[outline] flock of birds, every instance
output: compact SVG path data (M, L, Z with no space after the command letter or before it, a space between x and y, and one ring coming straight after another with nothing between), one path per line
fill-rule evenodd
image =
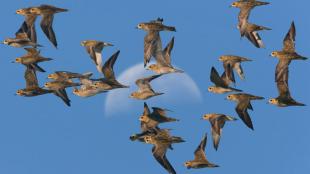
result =
M4 39L3 44L15 47L23 47L27 51L26 55L17 58L12 62L23 64L26 68L24 76L26 83L26 87L17 91L16 94L22 96L31 97L51 93L62 99L66 105L70 106L70 101L65 88L73 87L73 94L82 97L89 97L115 89L120 88L128 88L129 86L124 85L117 81L113 69L115 63L121 51L116 51L103 65L102 54L103 48L114 45L107 42L92 40L85 40L80 43L86 50L96 67L96 68L104 77L94 79L90 77L94 74L89 72L83 74L66 71L56 71L47 77L53 81L46 82L43 87L40 87L36 73L45 71L38 63L53 60L50 58L43 57L38 49L41 45L37 43L37 39L35 25L36 17L42 16L40 25L42 30L51 43L57 48L57 42L53 27L54 14L69 11L66 9L60 8L49 5L41 5L37 7L22 8L16 11L17 14L23 15L25 19L21 26L15 34L15 38ZM145 100L163 94L152 89L150 82L159 77L171 73L183 73L184 71L173 67L171 63L171 54L174 44L174 36L164 49L161 42L160 31L176 31L175 27L164 25L162 17L157 19L138 24L137 28L147 32L144 38L144 67L149 70L153 71L155 75L135 80L139 89L131 93L130 97L141 100ZM141 123L141 133L134 134L129 138L133 141L138 141L154 145L152 151L153 155L160 165L164 168L171 174L177 173L166 157L166 153L168 149L173 149L172 144L186 142L180 137L170 135L170 129L159 128L159 124L169 122L174 122L179 120L166 115L166 109L156 107L152 107L152 113L147 105L144 101L144 110L142 116L138 117ZM211 68L210 79L215 85L208 88L209 92L220 94L235 92L239 92L228 95L226 99L237 102L235 110L238 115L248 128L255 130L247 109L253 110L251 100L263 100L263 97L241 92L243 91L229 86L235 83L235 77L234 72L235 70L241 79L245 78L241 65L242 62L253 61L250 59L232 55L224 55L218 59L223 63L224 71L221 76L214 67ZM296 31L294 21L291 26L283 41L283 50L271 52L271 56L276 57L279 59L275 72L275 81L277 85L279 97L269 99L269 103L280 107L295 106L305 106L304 104L294 100L290 94L288 83L289 65L292 60L306 60L307 58L300 55L295 51L295 39ZM252 44L258 48L264 47L262 40L257 31L271 29L248 22L251 10L257 6L266 5L270 3L251 0L239 0L231 4L232 7L240 8L238 28L242 37L245 36ZM224 114L212 113L206 114L201 118L210 122L214 148L217 150L219 145L221 134L226 121L234 121L238 119ZM218 167L218 165L209 162L206 157L205 152L205 148L207 141L207 134L205 134L195 151L195 158L183 164L188 168ZM148 66L152 58L155 58L156 63Z

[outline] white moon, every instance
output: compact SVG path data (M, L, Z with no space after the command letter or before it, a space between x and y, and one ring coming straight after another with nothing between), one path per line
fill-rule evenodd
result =
M155 79L151 82L152 88L157 92L162 92L165 94L158 96L146 100L146 102L158 103L154 106L162 107L165 108L166 105L171 105L175 107L180 106L191 104L196 104L202 102L202 98L200 90L196 84L188 74L184 73L174 73L170 74L167 74ZM130 85L130 88L126 89L119 89L113 90L108 92L106 99L104 108L105 112L105 116L109 117L119 115L130 114L133 109L138 108L142 111L143 101L130 98L129 97L132 92L138 89L135 83L136 79L152 75L154 74L151 71L145 70L142 63L133 66L122 72L120 76L118 77L118 81L126 85Z

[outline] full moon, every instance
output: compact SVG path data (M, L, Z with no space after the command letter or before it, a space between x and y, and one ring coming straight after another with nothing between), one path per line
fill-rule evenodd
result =
M167 74L160 77L151 81L151 85L154 91L158 92L162 92L165 94L158 96L146 100L147 103L156 103L155 107L156 106L165 108L166 105L181 106L185 106L183 105L202 103L202 98L201 93L198 87L192 78L188 74L184 73L174 73L170 74ZM127 89L119 89L108 92L105 102L104 109L105 115L109 117L118 115L129 114L132 109L139 108L142 112L143 108L143 101L139 100L133 99L129 97L132 92L138 90L138 88L135 83L136 79L153 75L153 72L144 69L143 64L141 63L133 66L127 69L119 76L117 80L123 84L131 86Z

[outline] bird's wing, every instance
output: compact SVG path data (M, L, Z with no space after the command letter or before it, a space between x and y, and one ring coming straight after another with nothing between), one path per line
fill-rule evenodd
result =
M169 43L167 45L163 51L165 62L170 65L171 65L171 52L173 48L174 44L174 36Z
M246 32L246 28L249 16L250 16L250 14L252 7L248 6L243 6L245 7L240 8L240 11L238 17L239 24L238 25L241 36L245 36L244 35Z
M296 31L294 21L293 23L292 21L291 26L283 41L283 51L291 53L294 53L295 51L295 41Z
M240 101L235 109L237 113L241 119L247 126L248 127L253 130L254 130L254 128L250 117L247 111L248 103L251 101L242 101L241 103Z
M45 14L42 19L40 25L43 31L47 37L52 43L56 48L57 46L57 42L55 34L52 27L54 15L52 14Z
M24 21L18 30L15 34L16 36L20 34L27 34L27 33L29 29L27 24L26 21ZM27 37L28 39L28 34Z
M41 51L39 51L35 48L24 48L27 52L27 56L38 56L40 52Z
M176 172L173 167L170 163L166 157L166 153L167 149L169 146L165 145L155 145L152 150L153 155L154 157L160 165L166 169L169 173L170 174L176 174Z
M196 149L194 153L195 157L194 161L195 160L206 160L205 149L205 148L207 141L207 134L205 134L199 145Z
M119 50L111 56L105 63L102 68L102 71L106 79L115 79L115 77L113 69L114 64L117 59L118 56L120 52Z
M213 140L213 145L216 150L218 149L218 147L220 140L220 134L216 133L216 132L212 127L211 132Z
M67 95L66 90L64 89L57 89L59 90L55 90L54 93L55 95L62 99L67 106L71 106L70 102L71 102Z
M86 46L85 47L87 52L90 56L91 58L94 62L96 66L99 65L101 64L98 64L97 60L101 58L101 54L100 52L98 53L97 54L93 45L88 45ZM98 56L99 58L96 57Z
M153 111L152 114L162 116L166 116L166 112L167 110L157 107L152 107Z
M289 89L288 84L283 81L279 81L275 83L277 83L278 92L280 97L283 98L291 98L290 92Z
M246 31L245 34L245 35L250 42L256 47L259 48L263 48L264 46L263 42L260 36L256 31L250 32Z
M150 114L150 110L146 102L144 102L144 106L143 115L145 115L145 116Z
M144 66L146 66L147 62L148 64L152 56L155 57L155 53L159 50L161 51L161 40L158 31L149 31L145 37L144 38Z
M224 69L224 73L222 74L221 78L221 80L222 78L228 87L230 82L231 82L235 83L235 79L233 71L233 68L230 62L228 61L224 61L223 64ZM226 81L223 79L228 79L228 81Z
M92 56L95 56L91 58L94 59L96 66L102 66L103 61L102 58L102 51L104 47L104 42L99 42L93 47L92 48Z
M233 66L233 68L238 74L241 79L242 79L246 78L244 77L244 73L240 62L236 62Z
M153 91L151 87L150 82L151 81L156 78L160 77L162 75L154 75L152 76L136 80L136 85L140 88L138 89L142 91L149 90Z
M211 82L213 82L216 86L225 87L227 86L223 80L219 75L217 71L213 66L211 69L210 78Z
M29 88L38 87L38 82L35 70L29 66L27 66L26 69L24 76L24 77L26 81L26 88Z
M27 14L25 17L25 21L27 25L28 29L27 31L28 39L29 37L31 41L35 43L37 43L37 38L35 26L34 23L35 25L35 21L37 17L37 15L33 14Z
M288 83L288 79L289 69L290 60L288 59L279 59L279 61L276 67L275 76L275 80L276 82L281 81L285 81L283 82Z

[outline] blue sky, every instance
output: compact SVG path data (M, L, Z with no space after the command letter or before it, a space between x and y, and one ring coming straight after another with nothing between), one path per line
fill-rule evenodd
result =
M121 53L114 68L118 76L127 69L143 61L143 38L145 33L134 28L138 23L161 17L165 18L165 24L176 26L177 33L161 33L164 45L175 35L175 44L172 57L172 62L182 69L195 81L201 92L202 101L186 101L186 95L192 95L187 90L170 96L176 98L171 102L165 102L164 98L158 97L148 101L149 106L163 107L175 111L169 114L178 118L181 122L162 125L162 127L173 129L173 134L184 137L187 142L175 145L173 151L168 151L167 156L178 173L248 173L257 174L263 172L289 174L305 173L310 170L309 161L310 150L309 131L309 107L299 107L279 108L266 104L267 100L253 102L254 111L249 111L254 123L255 131L250 130L240 121L226 124L218 152L213 149L210 136L206 151L209 160L221 166L215 169L189 170L182 166L183 162L193 158L193 152L206 131L210 135L210 127L208 122L199 120L204 113L216 112L237 116L234 110L235 104L224 99L227 95L216 95L207 92L207 87L211 84L209 80L210 67L215 66L220 73L223 67L217 60L220 55L231 54L248 57L255 61L242 64L246 77L245 81L237 80L237 87L247 92L269 98L278 96L274 79L274 72L277 60L268 56L271 52L282 48L282 41L289 28L291 21L295 21L297 31L296 44L297 50L301 55L310 56L310 25L308 9L310 4L307 0L289 1L274 0L270 6L259 7L252 11L251 22L270 27L271 31L260 32L266 47L258 50L245 39L240 39L239 33L236 27L238 10L228 7L232 1L210 1L198 0L194 3L169 1L144 1L140 0L124 1L117 0L111 1L94 0L90 1L26 1L10 0L2 3L1 15L2 27L0 33L1 39L13 36L22 22L24 17L14 14L16 9L45 3L69 9L69 12L55 15L54 27L57 37L59 49L53 48L37 25L38 42L44 46L41 50L42 55L53 58L55 60L40 65L48 72L38 74L40 85L46 81L47 74L57 70L84 72L93 71L95 77L100 77L93 64L80 42L86 39L104 40L116 45L103 51L104 59L120 48ZM16 90L25 86L23 66L10 63L15 58L24 54L24 50L1 45L0 73L2 74L0 128L0 173L11 174L55 174L71 174L134 173L166 173L151 155L151 145L128 141L131 134L140 131L138 118L142 111L143 102L126 99L123 103L134 102L135 106L110 116L105 114L104 107L107 93L84 99L71 95L72 107L66 107L59 99L52 95L48 95L32 98L26 98L13 95ZM310 74L309 61L291 62L289 83L292 96L298 101L310 105L309 80L305 75ZM174 87L179 88L177 83Z

